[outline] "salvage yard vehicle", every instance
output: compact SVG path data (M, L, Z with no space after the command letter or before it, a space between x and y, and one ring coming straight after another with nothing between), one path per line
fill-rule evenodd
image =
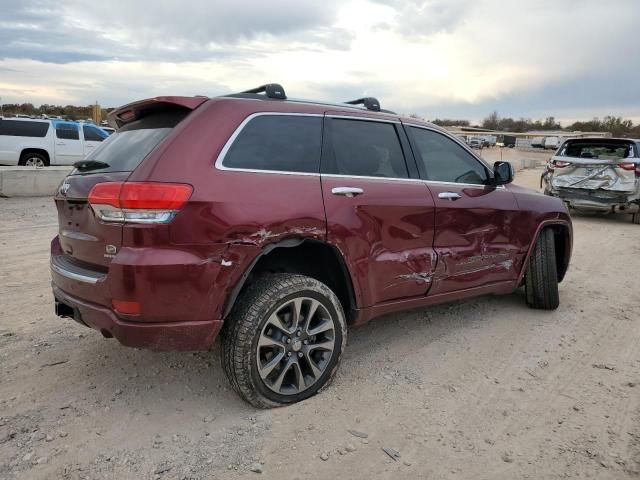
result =
M51 165L72 165L90 153L108 136L106 132L93 124L59 120L51 120L20 118L0 118L0 165L12 165L44 167Z
M510 184L514 173L508 161L488 165L458 138L435 125L382 110L376 98L365 98L342 104L289 99L280 85L271 84L248 91L219 97L155 97L118 108L108 117L117 130L64 180L55 196L60 232L52 241L50 262L56 313L118 339L123 345L153 349L208 350L221 335L223 367L235 391L256 407L273 407L302 400L320 391L333 378L346 345L347 329L387 313L488 294L510 294L523 285L527 304L534 309L556 309L559 303L558 284L567 272L572 246L572 224L561 200Z
M569 209L586 212L627 213L631 214L633 223L640 224L640 142L636 140L594 137L566 140L550 160L541 179L545 194L562 199Z

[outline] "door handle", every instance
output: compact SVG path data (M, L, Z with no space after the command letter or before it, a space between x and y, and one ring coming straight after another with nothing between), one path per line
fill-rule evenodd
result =
M61 143L56 143L56 145L61 146L63 146L67 144L63 142L59 142Z
M364 192L363 188L353 187L335 187L330 191L335 195L340 195L345 196L351 198L357 195L363 194Z
M461 197L458 193L454 192L442 192L438 194L438 198L443 199L447 199L453 201L454 201L461 198Z

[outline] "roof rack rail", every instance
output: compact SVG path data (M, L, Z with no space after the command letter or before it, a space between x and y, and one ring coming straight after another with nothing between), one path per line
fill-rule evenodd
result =
M287 99L285 92L283 88L280 84L273 83L267 84L251 89L241 92L242 93L248 93L252 94L265 93L266 97L274 99L278 99L285 100Z
M376 98L372 97L366 97L354 100L345 102L346 104L355 105L364 105L366 109L377 112L381 111L380 102Z

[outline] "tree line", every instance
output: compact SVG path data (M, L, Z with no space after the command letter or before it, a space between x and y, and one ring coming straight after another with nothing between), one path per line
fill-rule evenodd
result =
M21 115L38 116L45 115L54 117L59 116L71 120L82 120L91 118L93 105L83 106L67 105L63 106L59 105L43 104L37 107L30 103L25 103L21 104L3 104L2 107L3 114L6 116L15 115ZM104 119L111 109L102 108L102 116Z
M596 117L588 121L578 121L564 127L553 115L541 120L534 120L527 118L514 119L509 117L500 117L496 110L482 120L481 125L472 126L495 130L518 132L525 132L535 130L547 131L556 130L590 132L610 132L614 136L640 138L640 124L634 125L632 121L618 116L608 115L601 119ZM471 126L469 120L443 119L437 118L431 122L441 126Z

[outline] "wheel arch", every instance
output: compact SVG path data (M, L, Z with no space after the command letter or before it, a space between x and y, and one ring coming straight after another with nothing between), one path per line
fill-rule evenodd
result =
M529 260L539 236L542 230L549 228L554 232L554 242L556 254L556 262L558 282L562 281L568 269L572 250L572 228L570 223L564 220L554 219L541 222L538 226L530 244L520 272L518 284L522 282L528 266Z
M223 313L223 319L227 318L243 290L261 273L292 273L306 275L324 283L335 293L342 305L348 323L353 323L357 315L357 307L356 292L352 277L343 256L337 247L326 242L318 240L305 238L290 238L281 241L266 245L252 261L229 294Z
M29 147L30 148L24 148L21 152L19 158L19 163L21 163L24 156L28 155L29 154L40 154L44 156L46 161L47 165L51 165L51 159L49 153L46 149Z

